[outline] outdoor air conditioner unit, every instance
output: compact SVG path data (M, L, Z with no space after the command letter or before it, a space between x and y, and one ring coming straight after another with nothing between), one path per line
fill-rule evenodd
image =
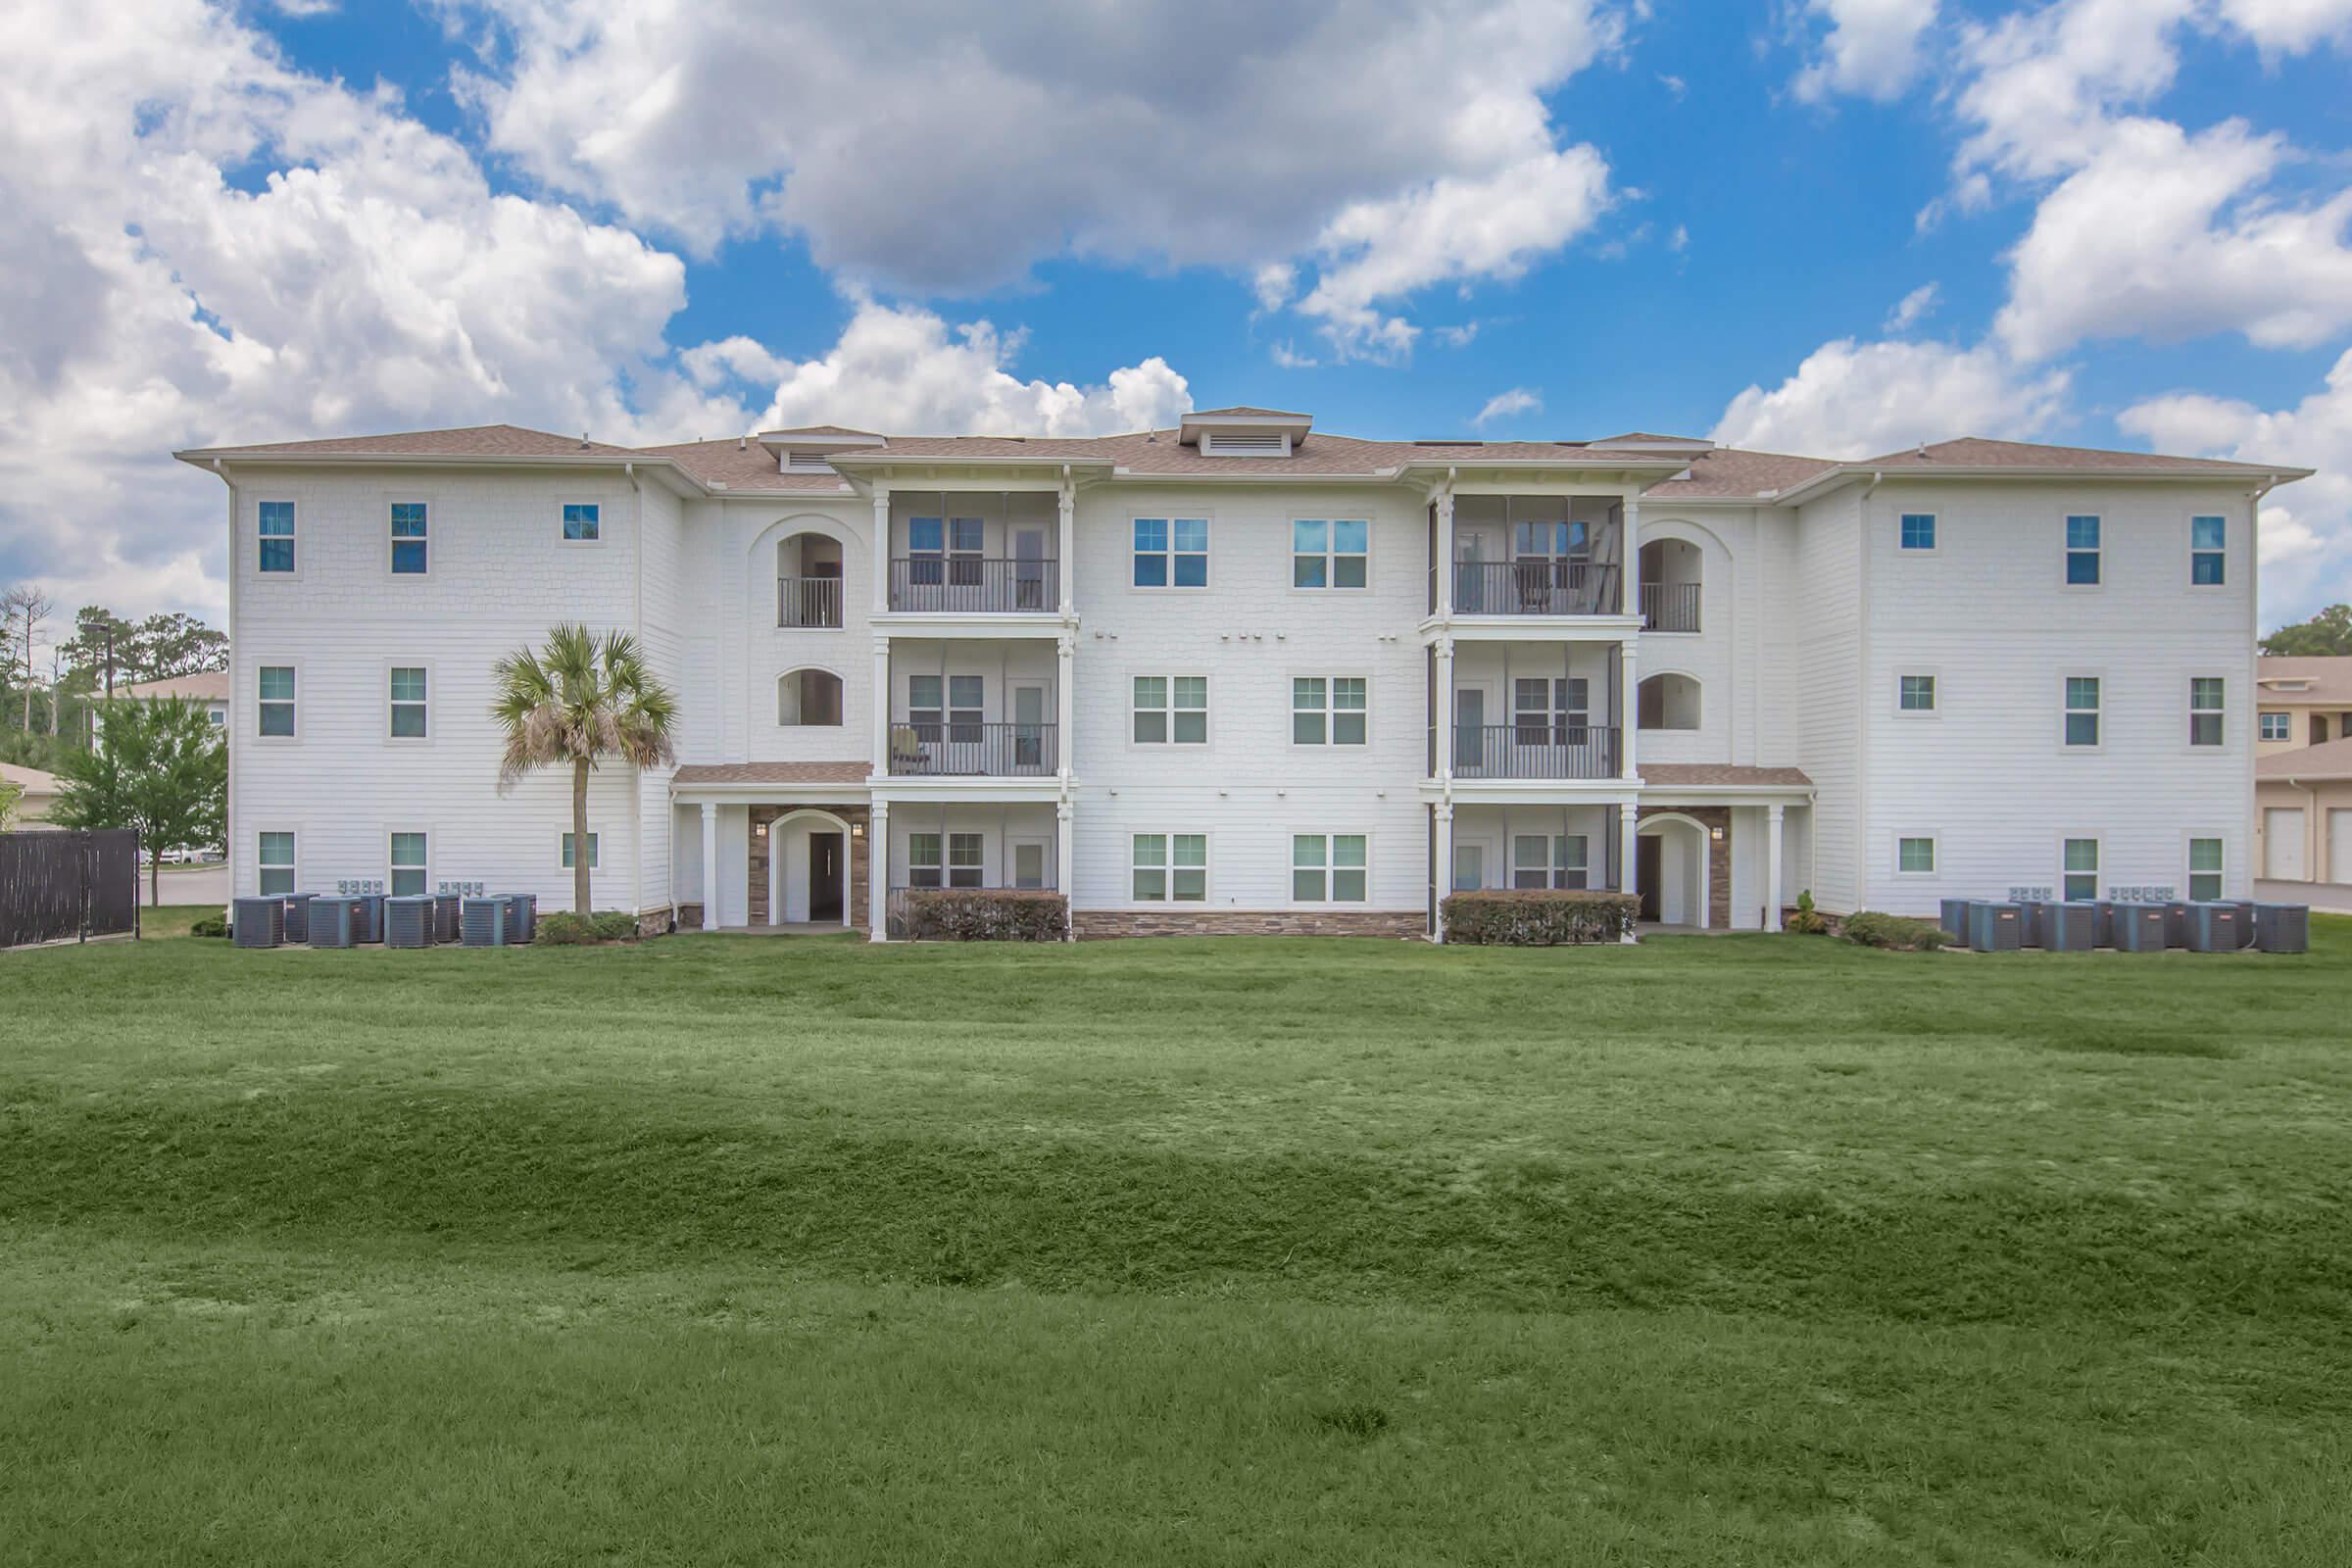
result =
M2276 904L2256 905L2252 925L2256 939L2255 944L2263 953L2300 954L2308 952L2309 906Z
M2167 920L2164 906L2128 904L2110 905L2110 945L2122 951L2162 953L2168 943Z
M2192 952L2206 953L2234 952L2239 947L2238 936L2241 914L2235 903L2194 903L2188 906L2184 945Z
M2024 948L2040 948L2045 946L2041 914L2042 905L2041 901L2017 901L2019 912L2019 947Z
M436 900L428 895L389 898L384 901L384 942L389 949L420 949L434 945L437 921Z
M317 896L310 893L296 893L285 896L282 928L282 940L290 946L308 943L308 918L309 905Z
M1969 900L1945 899L1940 902L1939 926L1951 940L1964 946L1967 944L1969 931Z
M232 904L233 941L235 947L243 949L278 948L284 940L284 900L275 897L236 898Z
M347 949L353 945L355 927L363 901L356 897L335 895L314 897L310 902L308 911L309 943L315 949Z
M463 945L469 948L501 947L507 945L508 901L502 898L467 897L463 900L461 935Z
M2235 901L2240 911L2239 938L2240 948L2257 946L2258 938L2258 915L2263 906L2251 901ZM2291 907L2286 905L2278 907Z
M506 927L509 943L516 945L528 945L534 940L536 919L536 894L511 894L504 896L509 908Z
M1983 952L2015 951L2021 946L2020 908L2017 905L1975 901L1970 906L1970 949Z
M2167 914L2167 944L2172 947L2186 947L2190 904L2180 901L2171 901L2163 905Z
M451 890L452 884L443 884L443 891L433 897L435 906L433 941L452 945L460 940L461 930L460 923L463 895Z
M2033 906L2037 913L2040 944L2045 950L2056 952L2088 952L2097 946L2098 925L2095 907L2089 904L2043 901Z

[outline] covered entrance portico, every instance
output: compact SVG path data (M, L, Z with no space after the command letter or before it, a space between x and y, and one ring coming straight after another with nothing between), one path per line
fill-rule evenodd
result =
M1794 891L1810 884L1812 783L1794 767L1654 763L1643 766L1637 826L1636 880L1642 921L1704 930L1776 930Z
M866 763L842 761L682 765L672 779L673 826L670 864L672 900L683 929L766 931L783 929L863 931L867 925L871 825Z

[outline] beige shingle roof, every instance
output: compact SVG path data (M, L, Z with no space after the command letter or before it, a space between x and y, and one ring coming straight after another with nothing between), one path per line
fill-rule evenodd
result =
M2274 473L2278 468L2234 462L1966 437L1863 460L1856 466L1874 468L1899 468L1907 466L1956 466L2111 469L2132 468L2209 468L2224 472Z
M1812 780L1796 767L1766 767L1724 764L1694 764L1643 763L1640 768L1644 785L1681 788L1738 786L1762 786L1788 788L1811 788Z
M672 781L674 785L748 784L863 784L872 771L867 761L783 761L682 765L675 771Z
M627 456L631 449L505 424L423 431L269 443L203 449L189 456L319 455L375 455L530 457L580 455Z
M1720 447L1690 458L1687 476L1677 476L1648 490L1643 503L1680 497L1765 497L1838 466L1830 460Z
M828 472L780 472L775 455L755 441L745 444L727 439L636 449L635 456L670 459L705 485L722 485L730 491L839 492L845 487L839 476Z
M2261 780L2291 778L2320 780L2352 778L2352 737L2310 747L2275 754L2257 759L2254 775Z
M175 677L128 684L117 687L117 695L142 699L180 698L195 701L226 701L230 693L230 677L227 671L210 671Z
M2352 657L2287 656L2266 656L2257 660L2256 679L2265 697L2283 703L2352 704ZM2307 681L2311 684L2300 690L2282 690L2270 683L2284 679Z

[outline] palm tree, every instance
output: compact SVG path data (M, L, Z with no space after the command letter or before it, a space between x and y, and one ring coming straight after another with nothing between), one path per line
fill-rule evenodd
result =
M500 660L493 670L499 691L491 711L507 730L498 785L503 793L530 769L568 762L572 769L572 830L575 911L584 917L591 912L587 797L589 772L602 759L618 758L639 768L674 761L675 696L648 672L641 648L632 636L615 630L599 638L582 624L552 628L542 650L521 649Z

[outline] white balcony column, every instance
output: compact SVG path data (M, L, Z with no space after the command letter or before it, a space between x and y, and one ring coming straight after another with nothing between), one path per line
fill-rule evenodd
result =
M1437 612L1441 619L1451 617L1455 588L1452 566L1454 560L1454 497L1449 484L1441 490L1435 499L1437 528L1435 568L1438 581L1438 598Z
M1765 882L1767 903L1764 929L1768 931L1781 930L1783 897L1782 888L1782 866L1785 807L1775 802L1767 807L1767 864Z
M1619 645L1619 667L1618 721L1621 769L1620 776L1629 779L1638 777L1637 749L1639 687L1638 642L1630 640Z
M1638 895L1638 805L1631 800L1620 803L1617 808L1619 819L1619 857L1620 892L1629 895ZM1630 930L1626 940L1633 940Z
M887 940L888 900L891 881L890 864L890 802L886 799L877 799L870 803L868 829L868 915L869 941L879 943Z
M707 802L701 805L703 886L702 891L702 930L710 931L718 928L720 921L719 896L719 808L716 803Z
M1060 613L1066 618L1074 616L1075 495L1073 483L1065 476L1057 497L1057 544L1058 558L1056 572L1059 582Z
M1625 495L1622 511L1622 545L1624 560L1621 574L1624 600L1621 612L1628 614L1641 614L1639 516L1639 499L1635 493Z
M1434 806L1435 916L1433 926L1433 940L1442 944L1446 939L1445 900L1452 890L1454 848L1454 808L1448 799Z
M1454 732L1458 707L1454 691L1454 639L1449 635L1440 635L1435 642L1436 665L1436 689L1434 699L1439 710L1432 718L1436 739L1435 776L1451 781L1458 739Z
M1077 643L1075 635L1066 630L1057 638L1056 694L1056 735L1054 743L1058 773L1066 786L1073 773L1074 712L1075 702L1074 662Z
M1073 876L1075 800L1065 793L1056 806L1057 835L1055 862L1055 886L1065 903L1065 936L1074 935L1074 910L1070 907Z
M886 776L890 770L890 738L893 702L890 640L884 637L876 637L873 644L872 716L872 772L877 776Z
M887 486L877 484L872 489L873 530L872 556L873 564L872 611L878 614L888 610L891 536L891 509L890 492Z

